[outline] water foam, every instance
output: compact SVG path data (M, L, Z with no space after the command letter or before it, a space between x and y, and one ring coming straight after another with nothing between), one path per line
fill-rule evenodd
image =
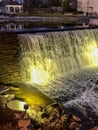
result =
M98 114L98 91L93 90L97 87L98 89L98 86L94 85L91 87L90 85L91 88L90 89L88 88L83 92L81 96L76 98L76 99L68 101L67 103L64 103L64 106L67 107L72 107L72 106L77 108L81 110L79 111L82 111L86 116L86 110L87 112L86 108L90 107L96 114L97 116Z

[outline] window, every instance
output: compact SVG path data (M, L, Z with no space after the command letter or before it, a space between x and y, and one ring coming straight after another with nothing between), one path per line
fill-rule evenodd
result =
M19 7L16 7L15 9L15 13L16 11L18 14L19 10Z
M10 12L14 12L14 7L10 7Z

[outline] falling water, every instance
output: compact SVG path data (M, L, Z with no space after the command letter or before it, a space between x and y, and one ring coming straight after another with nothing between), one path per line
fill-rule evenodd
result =
M97 49L98 43L98 29L93 29L95 30L78 30L74 31L54 32L41 33L31 34L19 34L19 38L21 49L21 63L20 61L21 66L22 80L27 83L37 84L35 86L48 95L57 100L59 100L63 102L66 108L68 106L73 105L79 108L80 104L84 105L85 104L89 105L92 109L95 108L94 113L95 111L98 115L98 95L97 97L98 90L95 91L92 84L91 79L94 79L93 83L94 81L95 89L96 87L95 83L98 75L98 70L96 66L98 65L98 47ZM88 98L85 97L88 96Z
M22 61L21 60L22 68L24 73L23 75L25 80L29 81L33 80L31 72L31 70L33 74L36 71L42 70L45 75L48 79L49 80L53 77L61 76L66 74L66 73L74 71L79 68L79 69L84 67L97 64L98 60L98 57L95 55L98 54L97 45L97 36L98 30L96 30L90 31L86 30L84 31L80 31L60 32L43 33L37 34L25 34L19 35L21 50L22 51L21 55ZM40 79L40 75L39 73L39 77Z

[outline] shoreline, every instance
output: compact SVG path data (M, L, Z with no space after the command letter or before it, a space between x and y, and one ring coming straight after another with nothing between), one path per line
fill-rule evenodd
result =
M77 18L75 17L69 17L65 18L61 17L46 17L42 16L44 17L38 16L24 16L26 17L20 16L16 16L12 17L8 16L4 16L2 17L1 15L0 20L0 22L13 22L11 21L16 22L33 22L37 21L40 22L38 21L51 22L58 22L56 21L60 22L58 21L63 22L76 22L77 20Z

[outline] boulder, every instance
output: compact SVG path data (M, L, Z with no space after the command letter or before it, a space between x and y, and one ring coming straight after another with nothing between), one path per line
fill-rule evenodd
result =
M69 127L71 130L76 128L80 126L79 125L77 122L71 122L69 126Z
M91 129L92 130L98 130L98 126Z

